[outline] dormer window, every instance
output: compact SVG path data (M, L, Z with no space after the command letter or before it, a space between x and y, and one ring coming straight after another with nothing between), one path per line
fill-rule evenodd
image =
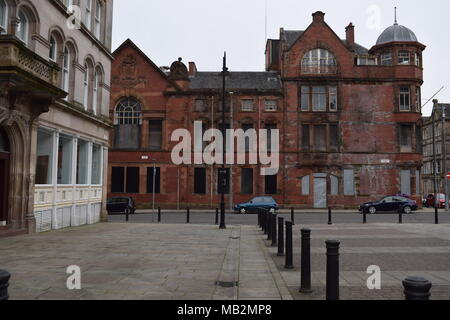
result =
M407 51L400 51L398 55L398 63L401 65L409 65L410 63L410 53Z
M315 49L310 51L305 54L302 60L301 67L302 73L309 74L332 74L336 73L337 69L337 64L334 55L330 52L324 49Z

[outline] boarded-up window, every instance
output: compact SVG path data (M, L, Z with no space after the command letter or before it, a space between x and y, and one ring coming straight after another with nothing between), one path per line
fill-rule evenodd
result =
M320 152L324 152L327 150L326 137L326 126L324 125L317 125L319 126L314 126L314 148L315 150Z
M339 181L337 177L332 175L330 177L330 184L331 182L330 190L330 194L334 196L339 194Z
M150 120L149 123L149 146L150 150L161 150L162 148L162 121L160 120Z
M241 182L241 190L242 194L253 194L253 169L249 168L244 168L242 169Z
M139 168L137 167L128 167L126 173L126 192L129 193L139 193L139 180L140 182L139 175Z
M412 126L410 125L400 125L400 152L412 152Z
M354 170L352 169L347 169L345 170L344 171L344 195L347 196L354 196L355 194L355 181Z
M268 151L272 151L272 136L275 137L275 136L272 131L277 129L277 125L275 124L268 124L266 125L267 133L267 149Z
M114 193L123 193L125 190L124 182L125 176L125 168L123 167L112 167L111 186L111 192Z
M147 167L147 193L153 193L153 191L158 194L160 193L161 181L161 172L160 168ZM155 187L155 192L154 189L154 185Z
M265 193L268 195L273 195L277 194L277 175L267 175L269 176L265 176Z
M302 125L302 147L301 145L302 151L310 151L310 126L308 125Z
M310 176L308 175L309 176L304 176L302 179L302 195L304 195L306 196L310 194Z
M402 170L401 173L401 193L407 195L411 195L411 174L410 170Z
M206 169L204 168L195 168L194 175L194 193L197 194L206 194Z
M423 151L423 142L422 127L418 126L416 126L416 152L418 153L422 153Z
M329 126L330 142L330 151L333 152L338 152L339 150L339 134L338 125L332 124Z

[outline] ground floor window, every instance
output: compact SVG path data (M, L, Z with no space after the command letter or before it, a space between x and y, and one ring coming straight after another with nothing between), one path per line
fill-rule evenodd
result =
M148 167L147 170L147 193L151 194L152 192L159 194L161 191L161 169L159 168Z
M246 194L249 195L253 194L253 169L251 168L244 168L242 169L241 178L241 190L242 194Z
M77 184L80 185L84 185L88 184L88 172L89 142L82 140L78 140L77 153Z
M352 169L347 169L345 170L344 171L344 195L347 196L354 196L355 194L355 177L354 170Z
M58 170L57 183L61 185L67 185L72 183L72 166L73 142L73 138L65 135L60 135L58 145Z
M37 185L48 185L52 184L53 155L53 134L50 132L42 130L38 130L37 135L37 150L36 171L36 175L35 179Z
M305 176L301 179L302 183L302 195L306 196L310 194L310 176L308 175L309 176Z
M204 168L195 168L194 173L194 194L206 194L206 169Z
M91 184L95 185L99 185L102 184L102 175L101 177L102 169L102 146L94 144L93 146L92 153L92 171Z
M140 178L139 173L139 167L127 167L126 172L126 192L129 193L139 193Z
M277 175L268 175L270 176L265 176L265 194L269 195L273 195L277 194Z
M123 167L112 167L111 182L111 192L114 193L123 193L125 190L124 182L125 180L125 168Z
M401 193L407 195L411 195L411 171L409 170L401 170Z

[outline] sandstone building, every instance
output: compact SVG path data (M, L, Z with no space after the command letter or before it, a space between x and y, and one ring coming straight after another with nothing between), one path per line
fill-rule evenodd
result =
M303 31L280 30L279 39L269 39L266 48L266 70L262 72L230 72L227 76L227 128L256 129L279 129L281 140L280 170L276 176L260 176L260 165L228 165L229 176L227 190L229 204L247 201L255 195L272 195L282 206L303 208L354 207L366 201L401 192L420 199L420 176L422 157L420 92L423 81L422 53L425 48L411 30L396 23L383 32L374 47L367 49L356 43L354 26L350 23L346 29L346 39L340 39L326 23L322 12L316 12L310 25ZM218 165L174 165L171 160L171 152L175 144L169 140L175 129L185 128L194 133L194 121L201 121L205 129L221 127L221 72L199 72L194 62L185 66L181 59L173 63L170 69L160 68L130 41L126 40L113 54L110 116L114 126L111 142L108 191L110 196L130 195L142 206L149 207L155 190L157 205L163 207L216 207L219 200L217 184Z
M105 217L107 153L111 126L108 117L110 87L112 15L113 0L0 0L0 235L15 233L43 231L96 222ZM81 21L74 19L76 13L80 13Z

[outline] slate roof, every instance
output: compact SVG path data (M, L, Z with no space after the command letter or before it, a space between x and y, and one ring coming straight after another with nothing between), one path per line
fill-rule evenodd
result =
M397 23L392 26L389 27L385 30L383 32L380 36L377 41L377 45L383 44L391 42L417 42L418 40L416 36L413 31L404 26L400 25L399 26Z
M296 41L304 32L305 31L288 30L284 30L284 39L281 39L287 41L286 42L289 49ZM359 55L364 55L369 53L369 50L361 45L357 43L355 43L355 52ZM345 46L346 41L345 39L341 39Z
M280 77L277 72L229 72L227 78L227 89L254 90L281 90L282 86ZM195 76L190 76L190 89L222 89L222 81L221 72L197 72Z

